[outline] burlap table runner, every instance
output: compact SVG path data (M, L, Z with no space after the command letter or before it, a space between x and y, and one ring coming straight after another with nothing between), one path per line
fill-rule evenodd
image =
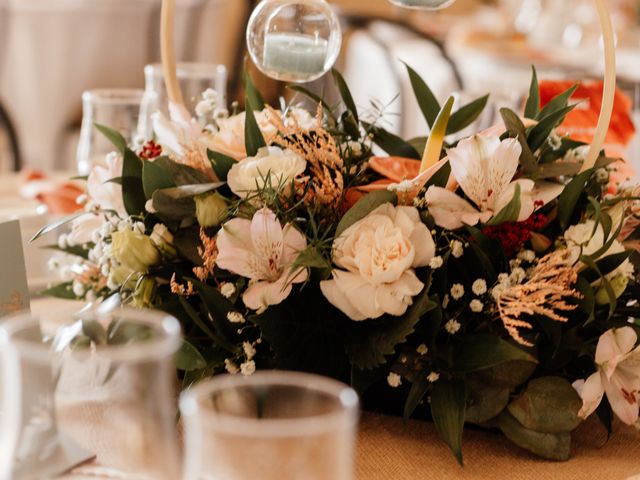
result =
M361 421L357 453L357 480L455 480L459 479L524 480L640 480L640 431L624 426L618 425L614 436L606 444L606 431L596 422L589 421L579 428L574 437L573 458L568 462L559 463L541 460L514 446L499 434L479 431L466 431L464 439L465 466L460 468L446 447L438 438L433 423L411 421L406 424L399 418L365 413ZM59 480L88 480L102 478L123 478L110 475L109 469L97 468L91 465L85 465Z

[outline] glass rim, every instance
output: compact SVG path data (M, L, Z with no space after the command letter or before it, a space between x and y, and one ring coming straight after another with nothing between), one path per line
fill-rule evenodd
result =
M338 429L346 425L351 426L357 422L358 418L359 399L357 393L349 386L336 380L315 374L281 370L259 371L249 376L223 374L202 382L186 390L181 394L179 402L181 415L188 421L197 417L218 432L239 435L245 432L252 436L266 438L277 438L297 436L314 436ZM296 418L287 418L259 419L237 416L232 414L215 412L202 407L202 399L212 394L240 387L259 387L262 386L278 386L295 387L323 394L335 399L340 408L328 413L314 414Z
M127 104L134 106L140 105L145 90L136 88L106 88L104 89L93 89L84 91L82 95L82 100L85 102L90 102L94 104L106 105Z
M187 76L192 78L205 79L214 78L216 75L227 72L226 66L222 64L211 63L207 62L178 62L176 68L177 78L183 78ZM155 78L159 78L163 76L162 65L161 63L149 63L144 68L146 74L153 74Z
M174 354L179 348L181 344L181 328L177 319L165 312L150 310L140 310L132 308L124 307L106 314L99 313L94 310L85 311L67 310L52 313L50 317L68 316L75 321L85 319L104 319L116 313L120 318L151 327L159 336L140 343L117 345L106 345L96 346L94 351L100 358L117 363L132 363L158 359ZM24 312L4 318L0 325L0 349L7 347L16 349L19 355L40 362L46 362L50 361L52 350L50 344L31 340L16 339L15 335L19 332L36 325L41 326L41 319L49 317L45 314L35 315L29 312ZM59 325L58 328L71 325L68 323Z

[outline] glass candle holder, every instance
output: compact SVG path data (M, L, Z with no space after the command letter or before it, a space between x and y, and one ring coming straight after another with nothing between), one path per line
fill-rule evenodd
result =
M107 154L115 150L111 142L95 128L94 124L104 125L121 133L129 144L133 144L137 135L138 123L143 92L141 89L105 89L85 91L82 96L83 108L83 116L78 147L76 156L78 172L82 175L87 175L94 164L103 164Z
M428 10L436 10L445 8L453 4L457 0L388 0L393 4L401 7L408 8Z
M185 451L186 459L185 480L239 480L259 478L263 480L286 480L303 478L307 480L351 480L353 476L355 433L358 414L358 397L352 389L334 380L304 373L271 371L256 373L249 377L225 375L202 383L182 394L180 408L185 427Z
M203 92L208 89L213 89L217 94L216 110L223 111L227 109L227 90L228 72L225 65L204 63L185 62L178 63L176 73L184 97L185 105L189 112L193 114ZM168 98L161 63L155 63L144 66L145 82L144 96L142 101L138 133L143 139L150 139L153 135L153 129L152 114L158 111L168 116Z
M0 344L3 404L9 408L1 414L4 420L13 415L19 422L3 421L8 448L1 454L12 457L1 459L12 465L13 475L7 478L49 478L43 473L52 460L65 455L65 444L70 440L77 446L96 456L95 468L126 478L174 480L179 477L181 465L176 422L176 380L173 356L181 344L179 323L172 316L148 310L118 309L106 315L87 311L74 321L73 313L36 317L28 315L17 316L0 324Z
M277 80L300 83L314 81L329 71L334 64L339 54L342 38L340 25L337 16L325 0L263 0L255 9L249 21L246 34L247 47L253 62L266 75Z

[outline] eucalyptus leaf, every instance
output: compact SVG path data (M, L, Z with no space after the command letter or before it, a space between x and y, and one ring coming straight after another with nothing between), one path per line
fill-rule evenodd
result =
M210 182L210 178L200 170L194 168L174 161L166 156L160 156L153 160L153 163L161 167L172 176L171 177L176 186L206 183Z
M335 236L338 237L349 227L365 217L371 212L380 206L386 203L397 204L397 197L395 193L387 190L379 190L367 194L357 201L353 207L347 211L337 226Z
M182 345L176 353L174 359L177 369L184 371L192 371L205 368L207 366L207 362L200 352L192 344L185 340L183 340Z
M582 405L582 400L571 384L564 378L549 376L537 378L529 382L523 393L509 404L508 408L509 412L523 427L537 432L557 434L574 430L582 422L578 415Z
M500 416L498 421L499 427L507 438L520 447L540 457L551 460L560 461L565 461L569 459L571 446L571 435L567 432L558 434L544 433L533 431L522 426L512 415L505 411Z
M526 361L522 360L511 360L497 365L491 368L479 371L475 375L481 378L489 386L500 388L514 388L524 384L529 379L536 369L537 362Z
M462 438L465 415L466 403L465 382L461 380L455 380L449 381L441 379L433 384L431 396L431 412L437 430L440 436L450 448L461 466L463 465L462 444Z
M465 418L465 422L481 425L498 416L506 407L509 402L510 394L510 389L505 387L497 387L486 384L481 377L475 376L467 376L467 392Z

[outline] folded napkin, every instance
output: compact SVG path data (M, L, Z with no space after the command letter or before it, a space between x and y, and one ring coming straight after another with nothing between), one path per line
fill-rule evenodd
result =
M73 213L82 209L82 205L78 202L78 198L86 193L83 187L72 181L62 180L55 180L38 171L29 169L24 169L20 175L20 193L22 197L35 200L46 206L49 213L55 215L63 215Z

